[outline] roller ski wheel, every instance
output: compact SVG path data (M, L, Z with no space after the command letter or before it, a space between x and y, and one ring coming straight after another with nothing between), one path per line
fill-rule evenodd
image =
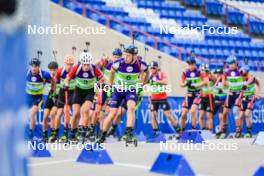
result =
M55 136L51 136L48 141L50 143L54 143L58 141L58 137L54 135Z
M121 138L122 141L126 141L128 137L127 134L124 134Z
M241 138L242 136L243 135L239 132L234 134L236 135L233 137L237 138Z
M125 142L126 147L127 147L131 144L135 145L133 146L136 147L138 146L138 142L136 138L132 137L130 137L128 136Z
M223 139L227 138L227 134L225 133L220 133L219 136L218 140L219 139Z
M95 141L95 144L99 144L104 143L106 139L104 138L106 137L100 136L99 138L95 139L94 143Z
M87 140L86 137L81 137L80 135L79 140L79 142L83 144L85 144Z
M107 134L107 137L111 136L115 136L115 130L112 126L111 128Z
M86 134L86 138L89 138L94 135L94 133L92 129L88 129L87 133Z
M71 137L68 139L68 143L74 145L79 143L79 137Z
M170 135L168 138L168 140L178 140L180 138L178 136L180 135L172 134L174 135Z
M49 141L48 137L44 137L40 140L44 143L48 143Z
M252 134L251 133L247 133L242 137L247 138L252 138Z
M62 136L59 140L60 143L68 143L68 138L65 134L64 136Z
M97 136L93 135L86 138L91 142L95 142L97 138L95 137Z

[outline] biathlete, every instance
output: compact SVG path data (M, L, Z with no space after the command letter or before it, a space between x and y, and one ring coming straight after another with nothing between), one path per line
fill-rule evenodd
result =
M219 138L226 138L227 134L227 119L230 109L235 105L238 109L240 105L239 99L240 101L240 94L242 90L243 86L243 78L239 70L239 69L236 57L235 56L231 56L227 58L227 64L229 64L229 68L226 71L224 75L223 80L224 86L227 86L228 88L227 99L226 97L223 113L223 124L222 124L220 133Z
M75 79L76 81L76 87L74 91L73 104L73 117L71 123L71 134L69 138L70 141L75 142L79 141L76 137L76 135L79 117L81 116L81 118L79 124L79 131L81 139L80 139L83 143L86 136L86 135L88 127L87 120L88 122L90 117L89 114L91 108L95 93L95 91L94 87L97 79L103 79L103 75L101 71L93 64L92 63L93 59L91 54L87 52L82 52L79 58L80 64L77 65L73 67L71 71L67 76L67 77L64 82L64 86L67 90L70 84L70 80Z
M240 105L239 116L237 120L236 118L236 133L235 137L239 138L240 137L242 136L242 125L244 114L246 118L246 125L247 129L245 134L244 137L248 138L252 137L252 125L251 114L256 100L261 97L260 95L261 89L259 80L254 76L249 73L250 69L249 66L245 65L240 68L240 71L244 80L242 96L241 95L242 100Z
M96 64L102 71L104 75L105 80L105 84L100 84L101 87L99 88L98 93L95 109L95 112L92 119L92 123L90 127L88 136L90 136L94 135L95 129L96 124L100 117L102 113L101 112L102 110L104 114L104 112L109 110L108 104L110 99L111 98L109 93L107 93L107 87L109 84L109 78L112 65L116 60L122 57L122 50L119 48L115 48L112 53L112 58L110 59L103 58L98 62Z
M147 64L143 61L138 59L137 55L139 50L134 45L130 45L124 49L124 58L119 59L113 63L110 73L109 81L109 85L113 87L113 93L112 97L110 101L110 110L109 114L105 120L104 119L103 130L101 136L97 139L96 143L103 143L105 140L109 129L113 120L117 113L119 107L123 100L127 106L127 115L126 132L127 136L126 139L126 143L130 143L134 141L133 134L135 119L135 115L136 103L138 98L137 91L137 87L140 87L139 82L143 85L147 82L149 73Z
M47 81L47 84L50 90L45 104L44 110L43 121L43 125L42 130L43 128L43 134L42 138L43 142L48 142L48 120L49 116L51 117L50 126L51 130L55 128L55 123L57 111L57 104L56 106L60 86L58 80L56 83L56 91L52 91L51 89L51 85L50 81ZM58 70L58 63L54 61L53 61L48 64L48 68L52 77L55 78L56 74Z
M200 71L199 70L196 66L196 61L194 57L189 57L187 60L188 66L187 70L184 72L182 74L180 86L183 87L187 87L187 92L184 98L183 105L182 103L181 123L181 130L180 135L184 131L186 127L187 113L190 111L192 119L192 129L196 129L196 108L197 110L199 100L200 88L194 85L201 83Z
M74 64L75 60L74 56L70 55L66 55L64 58L64 66L59 68L56 75L56 79L60 84L60 88L57 101L57 106L58 110L57 111L57 115L54 129L51 129L51 137L49 138L49 142L54 142L59 139L59 129L61 125L61 119L64 113L64 116L64 129L63 134L60 139L60 142L67 142L68 140L68 133L69 129L70 119L65 117L65 114L69 112L63 113L67 109L63 108L65 107L65 97L66 99L67 97L69 106L72 107L72 103L73 95L75 87L75 79L71 80L69 86L67 90L68 97L65 96L65 91L67 91L63 88L64 82L64 81L71 70Z
M44 87L46 83L46 82L50 81L51 85L51 92L55 91L55 81L48 72L45 71L40 68L40 64L41 64L40 60L36 58L34 58L29 62L30 68L27 72L26 79L26 88L27 104L30 109L31 107L30 114L30 121L29 130L28 134L29 140L32 140L34 136L34 132L36 120L36 113L38 112L42 102L42 99L44 91Z
M213 115L216 115L218 111L219 113L219 125L220 127L223 126L223 113L224 103L226 99L227 93L228 88L227 87L223 85L223 78L224 74L222 66L221 69L219 66L214 72L214 76L216 81L215 81L213 89L214 102L214 106ZM217 137L219 137L220 132L219 130L216 134Z
M208 64L202 64L200 67L201 77L201 81L200 83L195 85L195 87L200 87L200 98L198 103L199 105L199 115L200 129L203 130L207 129L208 130L212 131L213 129L213 115L214 103L213 94L214 78L210 72L210 69ZM205 114L207 111L207 125L205 125Z
M171 123L176 133L180 133L180 127L179 129L177 121L176 119L172 114L170 110L170 106L167 99L167 92L166 94L167 89L166 87L168 83L166 74L161 71L158 62L154 61L152 61L150 65L150 74L149 81L151 97L151 108L152 115L151 122L152 128L154 132L154 136L156 136L158 132L158 124L156 119L158 115L158 111L161 107L164 111L165 116L166 116Z

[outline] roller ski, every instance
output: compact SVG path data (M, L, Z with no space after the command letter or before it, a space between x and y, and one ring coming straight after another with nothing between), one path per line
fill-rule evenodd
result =
M69 145L70 144L74 144L72 145L77 144L78 144L80 140L81 139L77 136L73 136L71 135L68 140Z
M101 134L95 141L95 144L99 144L104 143L106 139L105 135Z
M54 143L58 141L58 136L56 134L52 134L48 140L49 143Z
M115 133L115 128L112 126L107 134L107 137L113 136L115 139L117 137Z
M241 129L237 128L236 131L235 136L233 137L237 138L241 138L242 136L242 134Z
M125 131L125 132L121 138L120 139L120 140L125 141L127 140L127 131Z
M220 132L218 138L219 139L224 139L228 137L229 136L224 132ZM229 135L230 138L232 136L230 135Z
M45 137L42 137L41 141L44 143L48 143L49 142L49 138L47 136L43 136Z
M169 136L168 139L169 140L178 140L179 138L179 134L173 134Z
M41 139L41 142L46 143L48 143L48 133L49 132L45 131L44 130L43 135Z
M130 135L131 134L127 135L125 142L126 147L127 147L131 144L135 145L133 146L136 147L138 146L138 141L135 137L134 138L132 134Z
M252 134L248 132L242 137L247 138L252 138Z
M180 136L182 133L181 129L178 127L176 127L174 128L176 133L173 134L168 137L168 140L177 140L181 137Z
M60 144L61 143L68 143L68 136L64 135L59 139Z

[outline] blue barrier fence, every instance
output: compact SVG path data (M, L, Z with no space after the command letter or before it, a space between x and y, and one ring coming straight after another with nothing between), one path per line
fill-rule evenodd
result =
M151 114L149 106L148 99L144 96L142 103L137 112L136 115L137 118L135 126L135 132L138 133L142 132L146 135L150 135L152 133L151 122ZM264 99L259 99L255 104L254 108L252 112L252 133L255 134L264 129ZM169 103L171 107L171 111L176 119L180 122L181 111L183 98L181 97L169 97ZM162 132L167 133L174 133L173 129L171 125L167 120L161 108L158 113L158 117L157 120L159 124L159 128ZM37 123L36 136L40 136L42 132L42 127L41 127L43 116L43 110L40 110L37 116ZM228 128L229 132L235 132L235 121L233 113L230 113L228 120ZM125 113L122 118L121 123L118 128L119 129L119 133L123 133L125 129L126 115ZM217 113L213 120L214 128L214 132L219 131L219 118ZM191 118L188 113L187 122L187 129L191 129ZM63 119L62 119L60 131L62 135L63 127ZM244 133L246 129L245 124L245 120L243 129ZM198 118L197 119L198 128L199 126ZM234 108L231 112L235 112ZM196 116L198 117L198 111Z

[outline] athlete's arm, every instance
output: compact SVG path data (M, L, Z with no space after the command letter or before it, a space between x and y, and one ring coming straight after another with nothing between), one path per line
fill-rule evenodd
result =
M141 82L144 86L148 81L149 77L149 70L147 64L143 61L141 61L140 67L141 73L140 74Z
M68 86L69 86L70 82L70 80L74 79L76 75L76 73L78 69L78 65L77 65L72 68L72 69L68 74L64 82L65 85Z
M254 76L254 81L256 85L257 89L257 96L260 97L261 97L261 90L260 81L255 77Z
M149 70L148 70L144 72L143 71L144 77L144 79L142 83L143 83L143 85L147 84L147 83L149 79Z
M161 78L160 79L162 80L156 80L155 82L162 85L167 85L168 83L167 76L163 73L161 73Z
M101 59L95 63L95 66L98 67L102 66L102 63Z
M113 84L114 79L116 71L114 68L111 68L109 78L109 85L112 86Z
M180 87L186 87L186 83L187 85L186 80L186 76L184 72L183 71L181 78Z
M50 75L51 74L45 71L43 71L42 74L45 81L50 81L51 85L51 91L55 91L56 89L56 82L55 78Z
M225 73L222 77L222 81L223 85L221 86L229 86L227 80L227 74Z
M62 70L62 68L59 68L57 72L55 77L56 81L56 82L60 81L61 74Z
M104 83L105 79L103 74L98 67L95 67L95 75L99 80L100 82Z

